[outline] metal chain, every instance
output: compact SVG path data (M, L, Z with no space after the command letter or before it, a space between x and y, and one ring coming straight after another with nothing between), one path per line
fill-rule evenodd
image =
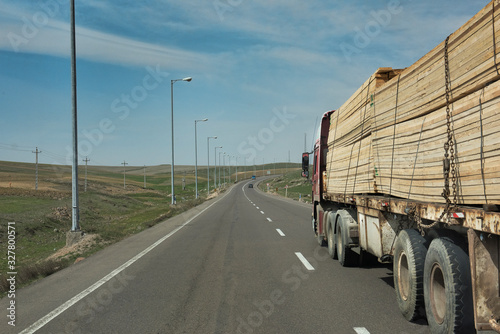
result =
M453 134L451 126L450 94L451 90L451 83L450 76L448 52L449 36L448 36L445 42L444 58L445 68L445 87L446 109L447 131L447 140L444 145L444 158L443 163L444 185L442 195L446 201L445 209L437 221L441 221L445 215L448 215L446 223L451 224L451 219L449 212L451 207L457 208L457 174L455 160L455 155ZM453 193L453 204L450 199L450 182L449 178L450 170L452 175L451 177Z

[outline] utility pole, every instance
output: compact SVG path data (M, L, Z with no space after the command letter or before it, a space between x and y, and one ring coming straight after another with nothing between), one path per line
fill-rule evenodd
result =
M307 152L307 133L303 134L305 135L304 140L304 152Z
M36 170L35 174L36 178L35 183L35 190L39 189L38 188L38 154L43 152L41 150L40 152L36 146L36 151L33 151L31 152L36 154Z
M146 189L146 165L144 165L144 189Z
M85 175L84 192L88 191L87 190L87 165L90 160L90 158L89 160L87 156L86 159L82 160L85 162Z
M290 149L288 152L288 161L286 167L286 173L288 173L288 166L290 162Z
M126 179L125 174L126 176L126 171L125 166L129 164L125 162L125 159L123 163L121 163L124 167L124 172L123 170L124 176L124 189L126 189L126 182L125 184L126 180L125 182Z

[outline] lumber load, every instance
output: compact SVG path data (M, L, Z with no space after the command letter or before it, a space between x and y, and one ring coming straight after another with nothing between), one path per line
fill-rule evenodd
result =
M363 138L371 132L371 126L373 119L373 106L372 101L373 95L376 89L399 74L401 70L393 69L389 67L380 68L339 108L338 108L335 114L335 119L331 119L330 130L334 132L334 136L329 136L329 144L341 145L350 145ZM340 124L343 126L338 126Z
M443 169L444 145L447 139L447 128L446 111L444 107L426 115L372 132L372 147L375 176L375 186L378 192L408 199L441 203L445 202L442 194L444 183ZM455 159L457 175L457 204L500 204L500 80L477 92L460 99L451 105L451 113L452 132L455 143Z
M347 145L340 147L336 147L334 155L327 154L327 159L329 159L327 163L326 191L329 192L347 194L368 193L372 193L374 185L373 171L374 167L373 158L371 152L371 135L351 145Z
M488 84L500 78L500 19L500 1L494 0L454 33L450 35L447 49L449 61L449 70L451 82L451 100L455 101L482 88ZM403 71L399 76L381 87L376 92L374 97L375 113L374 128L382 128L427 114L445 105L445 40L411 66Z
M450 108L452 116L449 124L455 145L457 204L500 204L500 64L500 40L500 0L494 0L446 40L405 70L379 69L335 112L330 115L325 185L329 194L356 194L375 193L428 202L446 203L442 195L444 185L443 162L447 132L445 76L445 55L448 59Z

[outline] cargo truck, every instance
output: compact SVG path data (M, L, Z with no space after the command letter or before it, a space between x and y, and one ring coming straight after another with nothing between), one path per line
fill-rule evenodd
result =
M381 262L392 262L396 300L404 317L410 321L425 317L432 333L472 333L484 331L500 331L500 211L500 63L499 0L495 0L418 61L406 69L379 68L340 108L323 114L313 152L303 154L303 176L310 176L312 181L312 228L319 244L328 247L329 255L343 266L362 265L369 253ZM309 172L309 158L313 165Z

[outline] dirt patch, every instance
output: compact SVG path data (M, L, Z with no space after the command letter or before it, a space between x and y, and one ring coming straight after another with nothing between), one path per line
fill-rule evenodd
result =
M218 196L219 196L219 191L217 190L218 191L211 192L209 196L208 195L207 200L214 198Z
M75 244L69 247L64 247L60 249L48 257L47 260L55 260L64 259L74 254L79 254L84 252L89 249L98 242L99 236L96 234L85 234L82 239L82 240Z

